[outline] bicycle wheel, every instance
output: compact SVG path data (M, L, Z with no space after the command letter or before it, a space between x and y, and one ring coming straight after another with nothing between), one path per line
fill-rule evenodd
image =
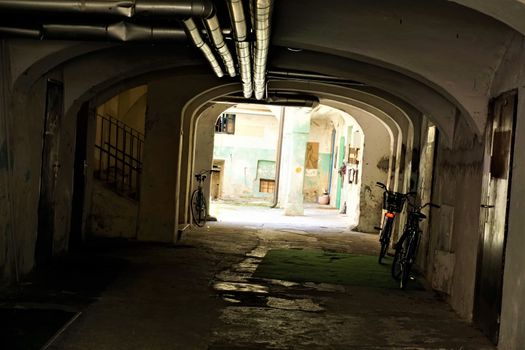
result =
M388 247L390 243L390 236L391 238L393 220L388 218L387 218L380 236L380 251L378 260L379 264L382 264L382 260L385 256L388 250Z
M203 227L206 221L206 203L204 199L203 192L198 189L193 192L191 199L191 210L193 221L198 227Z
M396 248L394 257L391 269L391 273L392 277L396 280L399 280L401 276L402 270L402 262L404 253L404 249L401 247L397 247L399 248Z
M418 235L414 235L410 240L407 247L407 252L405 257L404 262L401 266L402 270L402 274L400 282L400 288L405 289L407 285L410 278L410 274L413 263L414 263L417 251L418 241Z

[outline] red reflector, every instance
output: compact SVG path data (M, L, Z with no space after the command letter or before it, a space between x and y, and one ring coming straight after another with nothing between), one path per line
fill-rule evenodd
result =
M387 212L386 215L386 217L390 218L394 218L395 216L395 214L390 212Z

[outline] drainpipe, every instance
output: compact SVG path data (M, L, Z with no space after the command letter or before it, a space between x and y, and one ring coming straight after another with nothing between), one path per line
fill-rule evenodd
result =
M279 131L277 147L276 171L275 178L275 190L274 195L273 202L270 208L274 208L278 205L279 185L282 153L283 133L284 129L285 107L281 107L280 119L279 124Z
M248 28L242 1L240 0L230 0L227 2L230 15L236 46L240 74L243 90L243 94L245 98L251 98L253 91L251 69L251 55L250 42L248 41Z

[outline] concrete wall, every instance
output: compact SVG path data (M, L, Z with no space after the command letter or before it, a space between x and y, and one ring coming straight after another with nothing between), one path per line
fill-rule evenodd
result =
M146 117L145 141L144 150L144 169L142 177L141 200L139 211L139 220L138 239L166 242L175 242L180 224L185 225L189 220L188 205L189 197L193 180L191 173L193 169L187 164L193 164L194 127L196 116L191 115L196 110L186 111L186 106L197 95L208 89L217 85L217 80L208 74L192 75L192 85L187 87L184 75L162 79L151 82L148 86L148 107Z
M525 245L525 236L523 228L525 223L525 176L525 71L516 67L525 67L525 41L523 37L515 36L513 43L509 48L495 77L492 89L492 96L497 96L506 91L518 88L518 102L517 117L515 127L515 138L514 151L510 189L510 198L504 272L502 309L500 327L499 348L515 350L521 349L525 344L525 255L522 250Z
M147 98L147 85L143 85L126 90L115 96L97 108L97 113L110 116L123 122L127 125L141 133L144 134L146 106Z
M452 306L462 318L472 319L477 257L477 250L479 239L479 221L481 197L481 187L483 171L483 158L484 150L483 139L475 135L463 120L457 120L456 131L453 147L449 148L442 145L438 139L434 175L434 180L432 201L443 206L438 212L432 208L430 219L431 234L427 259L429 268L426 272L426 276L430 281L437 280L450 280L450 291L449 300ZM449 270L450 262L437 260L442 252L448 252L446 259L455 259L454 270Z
M382 217L382 203L383 193L381 189L375 185L378 181L387 184L390 174L393 151L393 140L392 135L383 123L372 115L368 113L355 111L352 115L362 128L364 136L362 163L361 187L360 194L360 215L358 227L355 229L361 232L377 232L375 227L380 226Z

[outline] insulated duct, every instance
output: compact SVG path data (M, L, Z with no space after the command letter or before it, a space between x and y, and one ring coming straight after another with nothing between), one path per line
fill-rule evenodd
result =
M248 41L248 29L243 6L242 0L228 0L228 5L234 36L236 43L236 48L239 66L240 75L243 89L243 94L245 98L251 98L253 91L251 69L251 55L250 44Z
M34 12L39 15L52 14L73 14L103 16L124 17L129 18L137 16L147 16L186 17L209 17L213 12L213 4L208 0L0 0L0 11L25 12Z
M256 38L254 50L254 65L253 72L255 98L258 100L262 99L264 95L266 82L266 69L270 38L270 21L272 6L272 0L251 0L254 1L253 8L255 36Z
M209 62L216 75L220 78L220 77L224 76L222 69L210 48L208 44L204 42L196 25L192 18L185 19L183 22L187 30L188 34L192 40L195 46L200 49L206 58Z
M204 19L204 21L209 37L213 43L220 55L222 59L228 73L231 77L235 77L236 73L235 67L234 63L233 58L225 42L219 23L218 18L214 12L210 17Z

